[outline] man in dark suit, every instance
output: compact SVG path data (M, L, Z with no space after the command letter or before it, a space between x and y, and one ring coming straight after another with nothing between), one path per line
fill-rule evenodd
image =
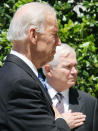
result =
M52 100L53 104L56 108L59 101L57 96L58 92L62 97L61 102L62 100L62 104L58 109L58 110L62 115L66 113L65 120L72 131L98 131L98 100L90 95L84 92L78 90L72 87L73 86L75 85L77 78L77 72L78 74L77 65L76 54L73 48L66 44L62 44L61 46L56 48L56 54L54 55L54 59L43 67L43 70L46 77L46 81L48 92ZM83 124L80 124L79 126L80 120L79 122L80 118L78 119L77 120L77 124L72 118L70 119L73 124L73 125L78 124L78 126L77 127L70 125L70 121L67 121L69 118L69 117L68 113L70 109L73 113L73 114L76 112L81 112L86 115L86 119ZM61 112L63 109L61 108L64 108L64 110L65 111Z
M56 46L61 44L60 40L57 34L58 32L58 27L57 23L56 14L53 8L46 4L36 3L38 2L32 2L34 3L29 3L24 5L17 10L10 24L10 25L7 38L13 43L11 53L8 55L2 68L0 68L0 131L68 131L70 130L66 123L64 118L59 118L55 119L54 111L52 107L52 102L49 96L44 87L38 78L38 74L37 70L50 60L52 60L55 52Z

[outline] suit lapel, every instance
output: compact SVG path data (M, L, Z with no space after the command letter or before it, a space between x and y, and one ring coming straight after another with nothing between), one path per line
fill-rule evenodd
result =
M37 83L40 87L45 97L48 101L51 106L52 104L52 103L51 99L46 90L40 81L34 73L30 68L23 60L16 56L12 54L9 54L6 59L5 62L11 62L16 64L17 65L30 75Z
M80 97L77 90L74 88L70 88L69 93L69 109L70 109L74 112L79 112L81 110L81 106L79 102L80 102Z

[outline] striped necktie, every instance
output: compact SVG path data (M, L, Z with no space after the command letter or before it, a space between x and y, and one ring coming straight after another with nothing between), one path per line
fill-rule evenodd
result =
M63 97L61 93L57 93L56 96L58 100L58 104L57 102L56 107L60 113L64 113L64 105L62 99Z

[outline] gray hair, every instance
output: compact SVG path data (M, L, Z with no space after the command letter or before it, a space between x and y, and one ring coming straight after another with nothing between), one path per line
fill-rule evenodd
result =
M9 30L8 33L7 38L9 41L18 40L24 40L27 36L28 31L32 26L36 31L37 32L44 32L45 24L46 13L49 11L49 12L53 13L53 14L56 18L56 13L54 9L49 5L46 3L31 2L31 3L26 4L20 7L16 12L10 24Z
M76 57L76 54L74 48L73 48L67 44L63 43L62 42L61 46L57 46L56 48L56 52L54 56L54 59L45 65L49 65L53 68L55 68L59 62L59 58L62 54L63 55L66 57L71 53L74 53ZM43 65L43 70L44 76L46 74L45 71L44 67Z

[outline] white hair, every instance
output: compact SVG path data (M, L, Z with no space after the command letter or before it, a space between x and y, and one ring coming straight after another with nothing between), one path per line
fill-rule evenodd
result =
M53 68L54 68L58 65L59 61L59 57L63 55L65 56L63 57L67 57L70 53L74 53L75 57L76 55L74 48L73 48L67 44L63 43L62 42L61 46L57 46L56 48L56 52L54 56L54 59L45 65L49 65ZM44 75L46 75L45 70L43 65L43 71Z
M56 13L54 9L49 5L46 3L31 2L31 3L26 4L20 7L16 12L10 24L9 30L8 33L7 38L9 41L18 40L24 40L27 36L28 31L32 26L36 31L37 32L44 32L45 25L46 13L49 12L51 12L56 18Z

